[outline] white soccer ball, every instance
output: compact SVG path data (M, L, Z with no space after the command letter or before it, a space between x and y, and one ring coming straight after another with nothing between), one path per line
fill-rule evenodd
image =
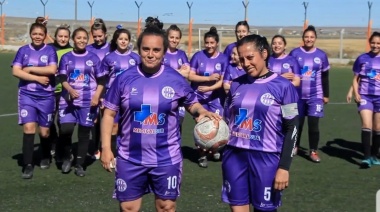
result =
M213 149L218 149L224 146L228 141L230 133L229 132L229 128L225 121L223 120L218 121L216 120L212 120L207 117L206 117L204 118L203 118L195 125L194 130L194 139L196 144L201 148L206 150Z

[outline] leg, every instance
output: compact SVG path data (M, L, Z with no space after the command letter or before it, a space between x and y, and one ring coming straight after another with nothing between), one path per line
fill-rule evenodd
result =
M371 163L374 165L380 165L380 161L377 160L377 156L379 152L380 144L380 113L374 113L373 124L372 140L371 155Z
M296 147L298 148L300 145L301 139L303 128L304 123L306 115L306 108L307 110L306 100L299 99L297 106L298 104L299 118L299 125L297 139Z
M314 162L318 163L320 162L320 158L317 153L319 140L320 136L319 127L319 117L308 116L308 129L309 143L310 155L310 159Z
M156 211L159 212L175 212L176 210L176 201L174 200L167 200L161 199L157 197L156 196L155 201Z
M40 168L43 169L47 169L50 167L50 163L51 153L50 154L51 146L51 141L49 135L49 133L50 129L46 127L40 127L40 135L39 133L40 139L40 145L41 157Z
M33 176L33 162L34 144L34 140L36 129L36 123L32 122L34 123L25 123L23 126L23 132L24 130L23 139L22 153L23 155L23 169L22 178L25 179L31 179Z
M62 155L56 155L63 160L62 169L62 173L66 173L70 172L71 168L71 159L72 152L71 154L72 144L72 135L74 131L75 123L61 123L60 125L58 147L57 145L58 152L56 153L62 153Z
M92 142L94 150L93 157L95 159L99 159L100 157L100 146L101 148L100 139L100 127L101 117L99 113L98 115L97 113L96 118L94 121L94 126L91 128Z
M90 139L90 134L91 128L92 127L79 125L78 128L78 146L77 150L76 159L75 173L77 176L84 177L85 175L84 166L85 160L89 145Z
M358 104L358 108L362 124L361 136L361 140L363 149L364 156L364 160L362 160L361 165L362 168L367 168L371 167L372 164L370 159L371 155L371 135L373 128L373 121L374 119L373 114L374 106L372 102L372 99L364 95L362 95L363 102L362 100L360 104Z
M138 199L130 201L124 202L120 202L120 212L139 212L141 207L142 202L142 198L138 198Z

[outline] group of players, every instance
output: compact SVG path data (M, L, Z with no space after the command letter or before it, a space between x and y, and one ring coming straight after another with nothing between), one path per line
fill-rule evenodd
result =
M51 161L51 150L55 151L56 160L62 163L62 173L69 173L74 160L76 176L85 176L85 159L90 145L95 156L101 155L102 166L109 171L116 165L115 196L120 202L120 211L139 211L143 195L151 191L156 195L155 203L157 211L175 211L175 201L178 197L182 176L181 127L186 110L197 120L205 116L217 120L224 118L229 125L231 136L223 152L222 166L223 176L222 200L230 205L232 211L249 211L250 203L258 211L275 211L280 205L281 191L288 186L291 161L299 146L304 119L308 115L308 129L310 156L312 162L321 162L317 152L319 140L319 120L323 115L323 107L329 100L328 71L330 67L326 53L315 47L317 35L315 28L310 26L302 32L303 45L286 53L286 39L280 35L274 36L270 45L266 38L259 35L250 35L248 22L244 21L237 22L235 30L237 41L227 46L223 54L218 49L219 38L216 28L212 27L204 36L204 49L194 54L190 61L184 52L178 48L182 35L181 30L173 24L164 32L162 23L156 18L149 17L146 21L146 26L137 41L138 54L134 54L130 31L121 27L116 30L110 43L107 42L107 29L104 21L98 18L90 29L95 43L88 45L89 33L81 26L71 33L67 25L56 28L54 44L44 44L47 33L46 22L38 19L30 27L31 44L20 47L13 62L13 75L19 79L19 124L23 126L23 163L22 179L33 178L33 159L34 137L39 125L41 156L40 168L49 168ZM369 167L374 164L380 164L375 157L379 148L380 126L376 112L380 107L376 94L378 57L380 50L380 33L374 33L370 39L371 51L359 57L354 67L355 75L353 89L363 122L362 137L365 157L362 163ZM78 124L78 147L76 153L72 153L72 133ZM199 167L207 167L208 151L200 150ZM90 144L90 133L93 129L93 140L99 140L99 129L93 126L101 126L101 149L97 143ZM220 153L212 149L213 159L220 159ZM371 130L374 130L372 152L370 145ZM57 115L58 133L54 123ZM71 34L73 48L69 43Z

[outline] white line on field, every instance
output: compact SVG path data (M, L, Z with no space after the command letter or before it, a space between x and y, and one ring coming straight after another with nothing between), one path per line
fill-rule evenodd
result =
M11 113L9 114L0 114L0 117L6 117L11 116L18 115L18 113Z

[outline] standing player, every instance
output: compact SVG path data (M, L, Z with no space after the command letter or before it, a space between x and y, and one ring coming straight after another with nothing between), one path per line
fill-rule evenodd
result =
M380 72L379 74L380 66L380 32L374 32L369 39L371 49L370 52L360 55L356 60L353 67L354 74L353 83L353 91L355 95L355 100L358 104L358 110L362 121L361 140L364 154L364 158L361 163L362 168L368 168L372 165L380 165L380 163L375 156L379 153L380 141L380 95L378 91L380 88ZM371 137L372 139L372 148L371 145Z
M81 177L85 176L84 165L85 160L89 144L90 136L90 131L94 124L94 119L97 117L99 100L101 94L107 78L100 68L101 61L95 54L86 50L86 46L88 41L88 34L86 30L80 27L73 32L72 38L74 45L73 51L67 53L62 56L59 66L59 77L64 89L62 93L59 105L59 121L60 125L59 136L59 142L61 142L64 148L63 162L62 167L62 173L68 173L71 169L71 157L72 135L76 124L78 124L78 144L76 158L75 174Z
M249 205L252 204L255 212L268 211L275 211L281 204L281 191L287 187L289 182L289 170L292 159L292 151L296 141L298 118L297 102L298 96L295 87L287 80L275 73L269 71L267 67L270 51L266 38L258 35L249 35L238 41L237 45L241 63L247 74L236 79L232 82L230 92L226 101L225 117L229 123L231 135L223 154L222 168L223 174L222 200L230 205L232 212L249 212Z
M248 22L246 21L240 21L236 24L235 29L235 33L236 39L237 41L248 35L250 30L249 27ZM223 53L227 56L228 56L230 62L231 60L231 54L234 47L236 47L237 42L232 42L234 43L229 44L225 49Z
M232 81L233 80L246 73L245 72L243 69L239 60L239 56L237 50L237 46L233 47L231 55L231 62L225 72L223 78L223 87L227 95L230 89L230 85Z
M55 48L58 58L58 62L59 62L62 55L72 50L72 48L69 42L71 33L68 25L65 24L58 27L55 32L54 39L55 37L54 43L47 44ZM51 150L51 154L54 158L55 155L56 147L58 139L57 126L56 128L55 121L56 113L58 110L58 105L62 90L62 84L58 83L55 88L55 104L56 102L55 109L55 113L53 116L53 120L52 124L50 128L50 132ZM49 164L50 160L49 158L48 160L43 163Z
M189 75L189 80L191 81L191 85L197 95L199 102L208 110L219 114L223 114L223 109L221 101L222 95L224 95L224 91L222 90L223 76L228 66L228 58L223 53L219 52L217 48L219 41L219 36L215 27L211 27L209 31L204 36L205 49L194 54L190 62L191 69ZM199 157L198 163L200 167L207 168L207 157L201 149L200 159ZM214 152L214 160L220 160L220 153Z
M182 34L181 30L176 26L178 25L171 25L167 30L167 34L169 42L169 46L167 51L164 57L164 62L163 60L164 65L167 65L176 70L184 77L187 79L190 71L190 67L189 62L187 56L185 52L177 48L181 39L182 35ZM179 111L180 109L180 115L179 113L180 119L181 128L182 130L182 125L185 115L185 108L180 106Z
M321 160L317 152L320 134L319 127L319 119L324 116L324 104L327 104L329 100L329 82L328 71L330 67L326 53L320 49L314 46L316 41L317 35L314 26L309 26L303 33L303 39L304 45L295 49L290 52L291 56L295 57L299 64L301 77L301 82L299 87L300 99L298 107L300 116L300 124L297 145L299 147L305 116L308 116L308 131L310 155L309 156L312 161L317 163Z
M47 29L43 24L37 23L33 23L29 31L32 43L24 46L19 49L12 63L12 72L14 76L20 79L19 86L18 108L19 118L18 123L23 126L23 143L22 147L23 157L23 169L22 178L29 179L33 177L33 163L34 141L36 130L36 125L39 125L40 146L42 157L40 166L43 170L49 168L50 161L43 160L50 157L49 141L49 128L52 123L52 116L54 112L54 98L55 76L57 69L57 55L54 49L50 46L43 44L47 34Z
M154 26L145 29L138 38L137 45L141 60L141 64L132 68L118 76L107 93L104 102L105 109L102 121L102 146L101 159L103 167L110 172L110 165L115 160L110 147L111 141L112 124L117 111L120 113L120 137L117 162L116 167L115 194L120 203L120 211L139 211L142 203L142 196L150 191L154 191L156 211L161 212L176 212L176 200L178 196L182 177L181 135L179 131L178 108L182 103L192 115L199 115L199 118L206 116L212 119L222 118L216 114L206 111L197 101L196 95L187 82L176 70L161 64L168 46L168 39L162 30Z
M300 71L297 60L292 56L286 54L285 52L286 42L285 38L281 35L275 35L272 39L271 45L272 49L272 54L269 59L269 63L268 66L269 70L291 81L294 86L298 87L300 84L300 76L299 71Z
M104 19L99 18L94 20L94 24L91 27L91 34L95 43L91 44L86 47L87 51L94 53L99 57L100 61L102 61L106 55L110 52L110 46L108 42L107 41L107 28L103 20ZM99 113L95 120L95 125L92 129L91 133L92 135L92 142L90 145L90 153L92 154L94 159L99 159L100 157L100 153L99 149L100 145L100 113Z
M140 59L139 55L135 53L130 49L131 45L130 46L131 33L126 29L120 28L115 31L113 37L111 41L110 48L111 53L110 53L103 59L101 68L108 77L109 81L106 86L106 92L110 88L117 76L121 74L125 71L133 66L140 64ZM115 156L116 154L116 141L118 129L118 125L119 117L120 116L116 115L113 126L112 133L111 141L112 149Z

